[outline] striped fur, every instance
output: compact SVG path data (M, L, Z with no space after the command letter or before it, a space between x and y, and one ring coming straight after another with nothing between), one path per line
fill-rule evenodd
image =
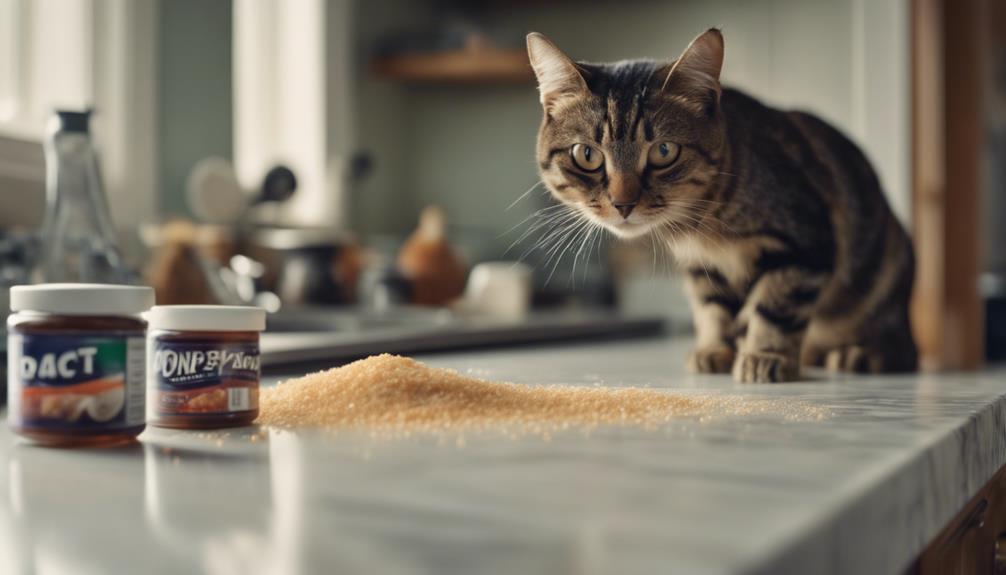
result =
M698 340L688 367L699 372L730 372L742 382L772 382L799 379L801 364L823 365L836 370L879 372L915 370L918 359L907 315L915 264L911 242L886 202L876 175L862 152L837 130L811 114L776 110L737 90L720 88L718 80L723 54L722 35L714 29L698 37L675 62L633 61L602 65L572 62L541 35L528 36L531 61L547 62L547 67L536 66L545 111L538 138L537 156L542 179L555 197L624 239L654 233L667 242L685 271ZM604 168L590 173L578 168L568 150L579 142L604 152ZM647 150L663 141L680 145L680 155L670 167L655 169L647 160ZM616 198L639 198L627 216L611 203Z

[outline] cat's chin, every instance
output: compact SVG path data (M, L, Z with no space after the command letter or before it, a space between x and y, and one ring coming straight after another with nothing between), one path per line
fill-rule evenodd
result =
M605 228L617 237L621 239L633 239L638 238L650 232L652 225L648 223L636 223L623 220L615 223L607 222L604 223Z
M621 239L629 240L638 238L649 233L653 227L659 223L651 219L643 219L634 214L630 218L626 219L610 217L601 217L596 214L584 211L583 214L586 218L601 226L617 237Z

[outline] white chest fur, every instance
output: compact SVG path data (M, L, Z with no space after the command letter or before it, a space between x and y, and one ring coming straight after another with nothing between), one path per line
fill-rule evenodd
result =
M685 269L696 268L716 269L734 286L743 284L749 277L751 268L752 256L743 242L732 242L724 240L713 241L690 235L676 238L668 243L680 266Z

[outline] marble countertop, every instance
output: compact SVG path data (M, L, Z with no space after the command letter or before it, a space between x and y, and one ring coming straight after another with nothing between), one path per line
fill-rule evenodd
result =
M769 414L680 420L657 432L628 428L561 432L547 439L467 436L463 443L426 437L392 440L313 432L294 433L246 429L207 433L148 430L139 445L124 449L74 451L39 448L17 441L4 427L0 434L0 573L522 573L888 573L902 570L1006 460L1006 371L934 376L817 378L807 383L740 386L725 376L686 376L681 367L688 340L654 339L430 356L423 360L483 377L532 384L634 385L760 398L791 398L827 408L831 415L823 420L791 421Z

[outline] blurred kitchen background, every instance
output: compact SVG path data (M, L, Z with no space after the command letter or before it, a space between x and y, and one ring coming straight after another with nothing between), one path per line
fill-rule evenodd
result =
M321 321L318 309L339 309L342 318L382 310L400 319L421 308L422 321L445 321L443 313L501 315L524 324L540 311L605 310L608 318L647 318L650 324L591 324L642 330L667 317L672 330L688 330L687 307L668 256L645 242L619 246L598 235L577 238L551 252L550 229L535 213L553 204L537 184L533 149L541 111L523 43L527 31L542 31L575 59L602 61L636 57L675 58L693 37L710 26L722 27L726 41L725 81L776 105L811 110L840 127L868 152L897 215L920 237L919 336L933 366L968 367L1003 349L1002 306L1006 273L1006 31L1003 4L994 0L694 0L641 1L244 0L0 0L0 283L33 281L46 205L43 141L53 109L93 110L90 132L99 152L103 186L126 267L157 288L159 303L256 303L279 311L271 327L281 331L307 330L308 325L355 330L371 324ZM453 312L426 312L452 303Z

